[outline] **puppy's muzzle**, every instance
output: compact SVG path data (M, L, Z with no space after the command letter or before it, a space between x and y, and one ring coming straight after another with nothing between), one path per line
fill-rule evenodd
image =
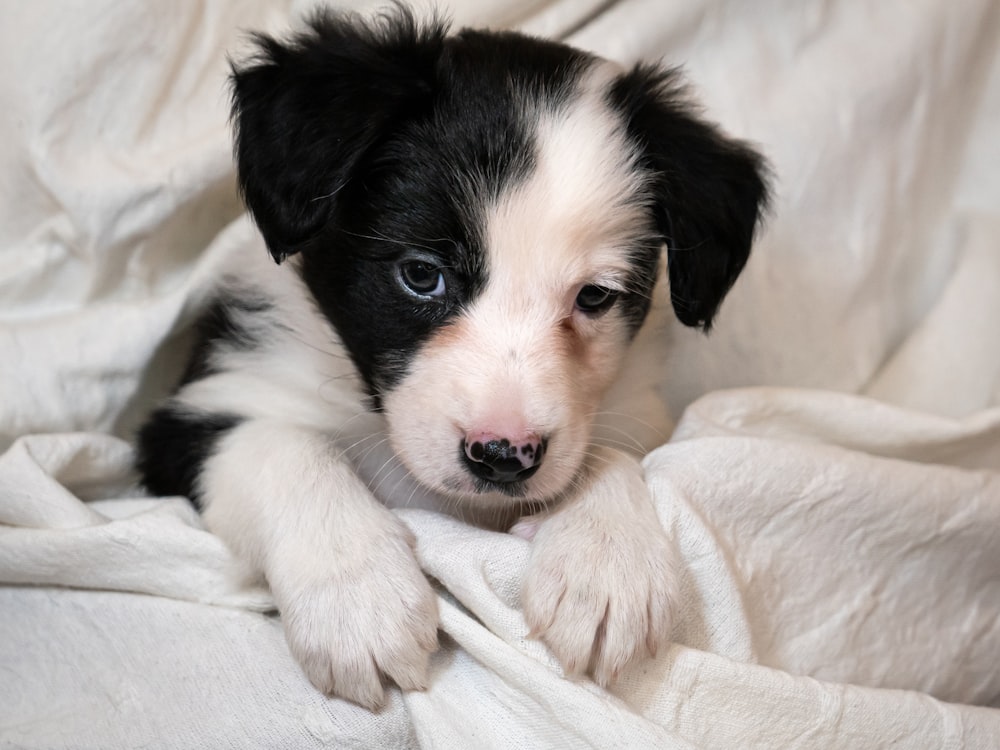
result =
M477 433L466 436L463 445L463 456L466 467L476 478L499 483L510 483L526 480L537 471L543 459L547 444L547 440L534 435L526 435L515 440L486 433Z

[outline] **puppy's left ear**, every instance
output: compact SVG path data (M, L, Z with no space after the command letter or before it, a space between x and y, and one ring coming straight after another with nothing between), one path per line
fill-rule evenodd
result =
M244 64L232 66L232 117L235 128L235 152L239 182L245 201L276 261L306 248L336 216L345 189L352 185L366 156L396 124L422 110L430 100L447 26L436 19L422 25L401 4L372 19L327 10L316 11L306 30L283 42L263 34L255 35L256 54Z
M610 92L610 102L624 114L629 135L639 146L641 164L651 172L657 225L667 245L671 298L676 316L683 324L709 330L718 308L748 260L753 237L768 200L765 161L747 144L728 138L693 113L675 71L651 66L638 66L616 80Z

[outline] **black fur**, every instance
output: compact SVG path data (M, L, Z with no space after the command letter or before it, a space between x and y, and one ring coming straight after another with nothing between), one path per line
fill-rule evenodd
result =
M610 92L610 102L624 114L630 135L640 146L646 167L654 174L655 193L654 212L667 246L671 298L675 313L682 324L709 329L720 304L747 262L755 230L768 201L763 159L747 145L725 137L694 114L680 86L678 72L641 64L617 81Z
M200 413L179 410L169 404L156 410L140 431L137 443L137 467L143 479L143 483L152 494L159 496L183 496L189 498L196 507L200 509L200 494L197 482L204 462L212 452L219 438L238 425L241 419L232 415Z
M243 349L252 349L257 339L254 331L239 320L240 315L255 317L264 315L272 308L271 303L248 290L238 294L231 290L218 297L202 315L196 324L197 334L196 342L180 385L202 379L216 372L212 359L212 353L220 347Z

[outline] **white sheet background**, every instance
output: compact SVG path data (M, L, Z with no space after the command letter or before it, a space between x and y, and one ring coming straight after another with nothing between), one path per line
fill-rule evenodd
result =
M516 601L528 543L419 511L402 512L417 534L424 566L442 583L442 642L430 690L393 698L378 716L315 693L291 661L265 591L241 589L231 578L229 554L182 500L146 500L132 486L128 435L176 370L176 355L215 261L238 245L247 230L232 186L224 53L240 49L243 29L282 28L308 5L264 2L0 2L0 478L0 635L0 747L484 747L997 747L1000 742L1000 33L1000 6L988 0L799 3L787 1L532 0L455 3L456 21L515 26L560 37L626 62L646 56L683 64L712 117L765 149L779 178L774 217L710 339L673 327L663 392L680 424L670 441L645 463L661 516L683 550L685 601L674 648L627 674L611 693L563 679L541 645L527 639Z

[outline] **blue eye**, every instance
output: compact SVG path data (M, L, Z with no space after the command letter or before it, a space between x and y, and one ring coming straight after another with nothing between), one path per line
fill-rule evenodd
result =
M422 298L434 298L443 296L446 288L444 276L441 270L430 262L419 260L409 260L398 264L398 276L400 283L411 293Z
M618 292L599 285L585 285L580 290L575 301L576 308L589 315L595 315L605 311L613 305L618 296Z

